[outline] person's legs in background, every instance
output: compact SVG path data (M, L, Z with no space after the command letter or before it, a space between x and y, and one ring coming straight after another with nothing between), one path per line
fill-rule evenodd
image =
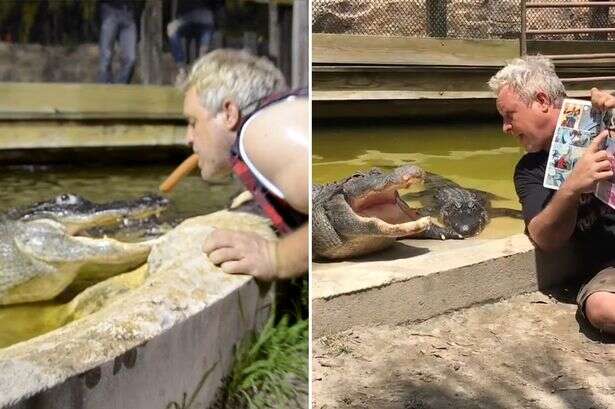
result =
M167 33L170 47L178 72L176 79L176 83L183 82L187 74L187 58L184 43L185 35L186 21L181 17L170 22L167 26Z
M137 36L135 20L130 12L125 12L119 34L120 56L120 69L114 83L130 84L136 60L136 50Z
M112 83L112 78L111 68L114 42L116 38L120 23L117 15L115 14L113 9L105 4L101 5L101 26L99 42L99 53L100 51L99 67L98 82L103 83Z
M203 25L200 30L201 30L199 41L199 56L203 56L205 54L210 50L211 42L212 37L215 30L214 26L208 25Z

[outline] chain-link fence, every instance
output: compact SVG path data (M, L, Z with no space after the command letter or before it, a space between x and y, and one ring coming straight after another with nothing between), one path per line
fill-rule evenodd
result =
M330 33L364 35L465 38L470 39L495 39L518 38L521 30L521 9L520 0L312 0L312 24L314 33ZM527 29L599 28L612 26L615 19L615 8L566 7L527 9ZM557 40L614 39L613 33L583 33L581 34L544 34L528 36L528 39L544 39ZM562 0L546 0L552 2Z

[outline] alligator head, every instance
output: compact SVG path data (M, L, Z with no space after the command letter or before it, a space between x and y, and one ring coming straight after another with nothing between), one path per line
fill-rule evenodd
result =
M53 220L63 225L69 234L74 234L89 228L119 223L124 219L144 219L150 216L160 214L169 204L168 199L154 194L149 194L130 201L115 201L104 203L95 203L77 195L69 194L63 194L49 200L36 203L30 206L9 211L8 216L12 219L24 222L40 219L48 219Z
M489 221L488 201L485 197L480 195L476 192L458 187L445 187L437 191L435 196L436 202L439 208L439 217L443 224L456 232L460 235L465 238L476 235L482 231Z
M393 244L397 238L421 233L429 227L431 222L430 216L421 218L401 200L397 191L408 187L423 180L424 172L416 166L406 165L395 169L392 173L386 174L377 168L364 173L357 173L343 180L325 185L313 185L313 226L312 243L315 256L333 259L357 256L380 250Z
M131 243L120 242L111 238L95 238L75 236L78 231L96 226L117 223L126 218L140 218L159 213L167 206L168 200L158 196L147 196L131 201L118 201L101 204L94 203L74 195L65 194L44 202L36 203L26 208L12 210L0 216L0 304L8 304L52 299L78 278L83 282L94 282L133 269L145 262L155 240Z

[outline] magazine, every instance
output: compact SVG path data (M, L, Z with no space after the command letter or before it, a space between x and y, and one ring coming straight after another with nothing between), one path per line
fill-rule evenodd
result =
M553 138L548 158L543 185L551 189L558 189L566 179L577 162L582 156L593 139L604 129L615 129L615 109L602 112L593 108L590 101L571 99L564 99ZM595 193L599 199L615 209L615 180L598 182ZM607 137L605 149L611 153L615 153L615 132Z

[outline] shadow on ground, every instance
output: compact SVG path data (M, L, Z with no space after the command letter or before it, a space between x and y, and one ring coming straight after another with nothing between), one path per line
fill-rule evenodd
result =
M551 409L594 408L615 408L615 349L610 345L584 333L596 334L591 328L581 328L575 319L576 305L537 292L495 303L466 309L408 326L363 328L359 327L334 336L320 338L314 342L313 389L314 408L453 409L547 408Z

